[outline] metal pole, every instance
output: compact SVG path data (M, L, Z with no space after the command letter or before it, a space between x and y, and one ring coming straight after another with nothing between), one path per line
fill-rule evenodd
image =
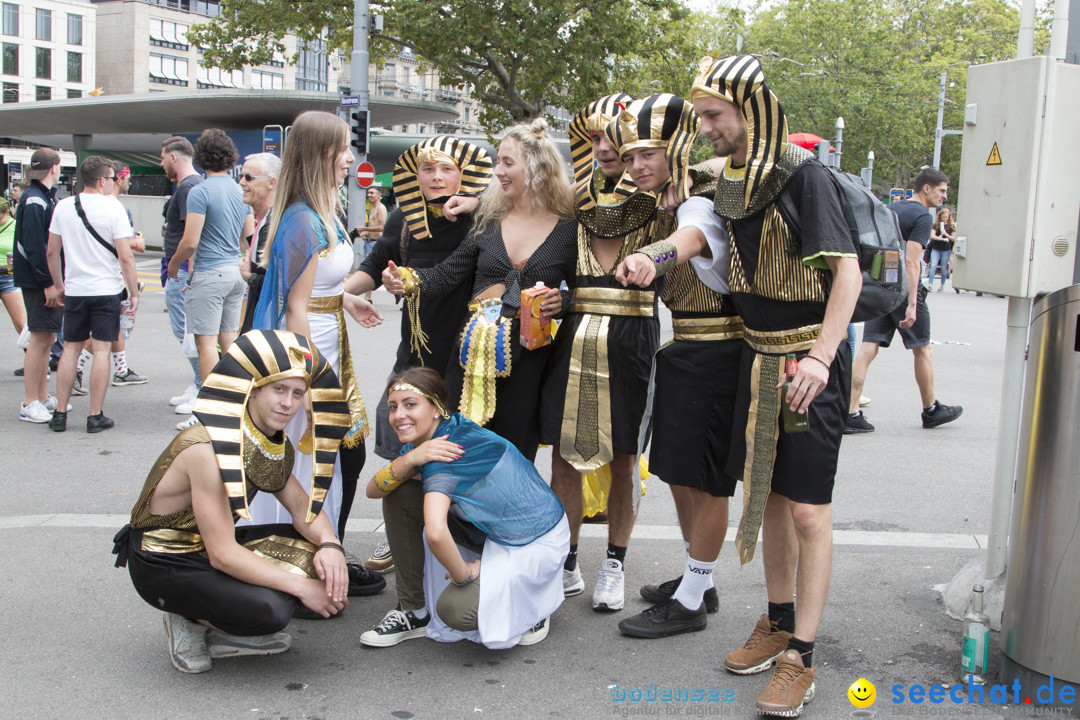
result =
M369 27L369 0L354 0L353 16L353 48L350 67L351 81L351 93L359 98L359 103L352 109L366 114L369 108L369 56L368 49ZM353 228L363 224L365 216L365 193L358 185L355 178L358 165L367 161L367 154L356 152L356 161L351 167L350 176L346 181L348 192L348 228Z
M1036 4L1035 0L1023 0L1021 9L1020 26L1018 42L1017 58L1033 57L1034 43L1035 16Z
M942 71L940 78L940 84L938 106L932 166L935 169L940 169L940 163L943 132L943 122L945 106L945 98L947 79L947 71Z
M835 152L833 160L833 165L839 170L841 168L843 133L845 127L845 123L843 117L838 117L835 125L836 131L835 148Z

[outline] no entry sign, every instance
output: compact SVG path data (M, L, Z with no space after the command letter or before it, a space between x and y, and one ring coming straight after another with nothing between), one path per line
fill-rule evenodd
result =
M358 185L363 188L368 188L374 183L375 175L375 170L372 164L367 162L362 162L357 168L356 173L356 177Z

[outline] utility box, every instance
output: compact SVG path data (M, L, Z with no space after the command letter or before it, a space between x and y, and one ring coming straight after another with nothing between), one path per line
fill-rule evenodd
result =
M957 240L953 256L953 284L956 288L1030 299L1072 285L1080 204L1080 66L1042 56L969 67L957 221Z

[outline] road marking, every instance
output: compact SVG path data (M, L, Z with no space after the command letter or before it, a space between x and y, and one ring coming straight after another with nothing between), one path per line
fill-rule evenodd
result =
M937 549L956 550L980 550L986 547L987 539L986 535L883 531L864 531L836 530L834 534L834 545L886 548ZM65 528L80 529L103 528L118 529L129 521L128 514L52 514L0 517L0 530L35 528ZM682 540L679 527L671 525L639 525L634 528L633 538L640 540ZM348 521L347 532L375 532L383 523L378 519L353 519ZM581 527L581 536L588 538L607 538L607 526L586 524ZM734 541L737 529L729 526L726 538L728 542Z

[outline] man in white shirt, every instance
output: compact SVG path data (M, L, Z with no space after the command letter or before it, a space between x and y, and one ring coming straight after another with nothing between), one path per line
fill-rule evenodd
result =
M46 290L47 303L64 307L64 329L65 349L59 365L57 386L58 408L48 426L58 433L66 430L68 401L74 384L78 356L84 342L90 338L94 358L90 378L91 412L87 419L87 433L94 433L113 428L114 422L103 415L103 401L111 377L110 345L119 337L122 294L126 286L130 306L126 311L133 319L139 300L135 263L130 244L134 235L124 208L112 194L115 172L111 160L94 155L83 162L79 171L84 191L58 203L50 224L47 254L49 268L54 285Z

